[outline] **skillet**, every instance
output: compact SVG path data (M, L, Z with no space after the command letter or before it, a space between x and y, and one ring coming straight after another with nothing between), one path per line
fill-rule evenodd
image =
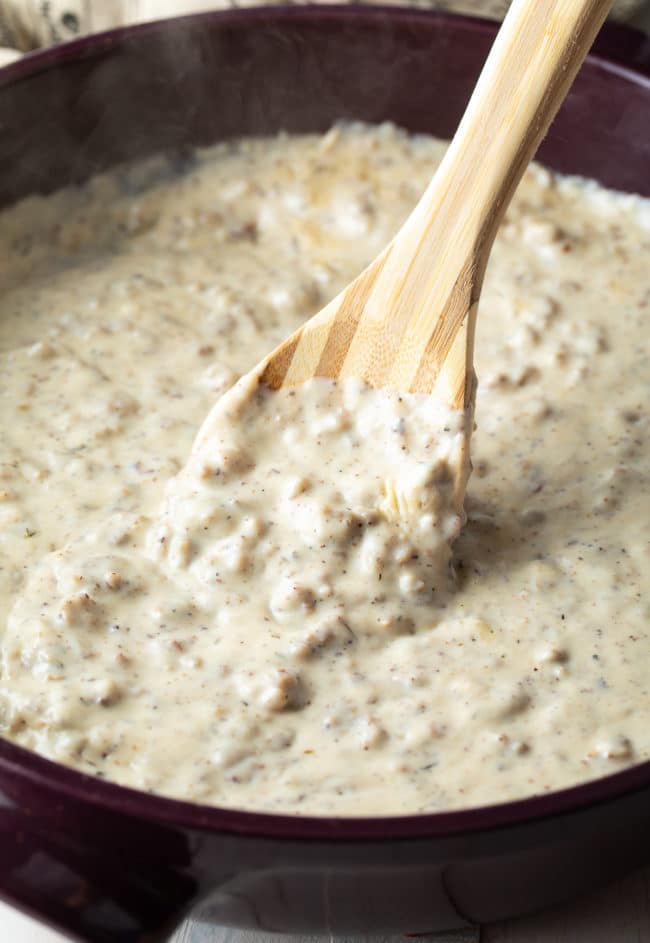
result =
M336 819L275 816L209 808L140 793L64 768L0 739L0 897L87 943L158 943L188 914L221 925L291 933L425 932L500 919L546 906L612 879L650 860L650 762L582 786L503 805L420 816L374 819ZM495 23L421 10L328 6L273 8L205 14L113 31L31 55L0 71L0 205L81 180L116 163L168 149L183 157L189 148L237 135L324 130L336 119L391 120L408 129L449 137L453 133L496 31ZM540 160L555 169L593 177L606 185L650 196L650 44L642 35L610 24L604 29L539 153Z

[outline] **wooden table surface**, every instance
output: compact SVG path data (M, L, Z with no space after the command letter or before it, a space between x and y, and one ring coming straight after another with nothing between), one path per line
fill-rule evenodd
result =
M650 866L598 892L544 913L482 928L453 934L432 935L421 939L425 943L650 943ZM175 934L171 943L294 943L335 943L336 937L314 937L304 938L242 933L230 930L220 930L190 921ZM44 928L0 903L0 942L5 943L64 943L64 938ZM403 936L365 937L345 937L345 943L407 943Z
M650 943L650 866L604 889L544 913L505 922L477 930L445 935L433 935L420 939L425 943ZM215 933L213 929L189 922L174 938L174 943L259 943L260 936L224 931ZM405 937L362 937L345 937L345 943L405 943ZM312 937L303 939L300 943L333 943L337 938ZM268 937L276 943L296 943L297 937Z
M650 866L604 889L544 913L485 927L480 930L428 936L420 939L425 943L650 943ZM260 936L237 933L233 931L219 931L189 922L174 938L174 943L260 943ZM405 938L400 936L370 937L345 937L345 943L405 943ZM311 937L302 939L300 943L333 943L336 938ZM276 943L296 943L297 939L282 936L267 938Z

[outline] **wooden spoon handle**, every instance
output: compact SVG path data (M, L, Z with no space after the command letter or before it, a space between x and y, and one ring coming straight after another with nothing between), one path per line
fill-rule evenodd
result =
M349 348L341 375L365 376L373 385L425 392L438 388L447 402L458 407L468 403L472 371L475 312L486 264L498 225L522 175L556 113L611 6L613 0L514 0L490 53L456 135L435 176L415 210L388 249L361 277L370 276L360 326ZM382 342L380 364L369 338L388 329L390 350Z

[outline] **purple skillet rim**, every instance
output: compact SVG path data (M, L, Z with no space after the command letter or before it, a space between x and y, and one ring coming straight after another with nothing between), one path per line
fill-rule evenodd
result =
M288 841L313 840L346 842L412 840L475 833L533 823L581 811L650 788L650 760L628 769L575 786L506 803L434 813L384 817L321 817L258 813L197 804L156 795L121 786L58 764L0 738L0 778L3 771L11 772L39 787L46 787L64 797L160 824L259 838L282 839ZM209 12L176 18L176 22L220 21L226 24L251 26L290 21L335 21L343 19L371 24L380 17L405 25L421 20L453 25L455 29L494 34L498 25L493 21L444 12L384 6L327 6L280 6ZM168 28L168 18L79 38L59 46L27 54L23 58L0 69L0 88L70 61L98 56L120 44L124 39L152 34ZM646 68L632 67L619 59L627 39L640 35L627 27L608 25L607 53L589 54L590 63L650 90L650 60Z
M371 24L379 18L389 19L405 25L420 20L452 25L457 29L495 35L498 24L493 20L442 11L376 4L361 6L330 3L326 5L284 5L213 11L157 20L141 24L117 28L68 41L60 45L27 53L19 59L0 68L0 87L30 77L55 66L79 59L91 58L118 45L125 39L152 34L167 29L170 22L184 24L214 21L243 26L260 25L270 22L280 24L284 21L335 21L343 19ZM650 39L637 30L615 22L607 22L596 42L597 46L606 37L606 51L591 52L588 57L590 62L644 87L650 85ZM647 62L630 64L624 61L626 41L635 40L648 46Z

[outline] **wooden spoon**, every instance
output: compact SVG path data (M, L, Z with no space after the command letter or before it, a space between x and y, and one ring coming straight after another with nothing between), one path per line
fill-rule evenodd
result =
M514 0L499 32L449 150L423 196L392 242L349 286L276 349L258 367L260 379L274 389L299 385L312 377L361 378L373 387L439 395L442 402L453 408L471 408L474 394L473 347L477 305L490 250L499 224L520 179L558 109L611 6L612 0Z

